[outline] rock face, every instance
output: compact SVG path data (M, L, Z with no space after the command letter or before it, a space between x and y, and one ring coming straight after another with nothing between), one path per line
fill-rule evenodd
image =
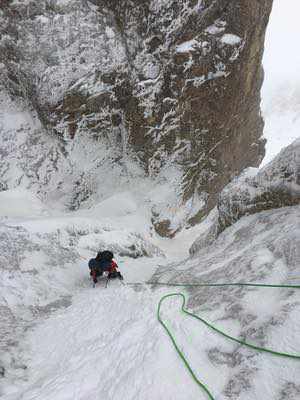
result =
M278 156L264 168L255 175L244 173L240 178L236 179L225 188L221 193L219 197L218 204L219 217L218 221L220 231L231 225L244 215L257 213L261 211L300 204L300 141L298 138L294 143L282 150Z
M1 60L0 80L12 95L26 98L37 112L43 125L65 141L79 137L89 137L113 149L116 161L129 156L141 165L147 175L155 179L171 166L176 167L179 177L176 182L176 204L166 200L164 206L154 210L152 221L159 234L171 236L184 225L197 223L215 206L218 194L231 178L249 166L257 166L264 155L264 143L261 139L263 123L260 113L260 89L263 76L261 64L265 31L273 0L261 2L218 0L211 1L187 0L143 0L43 1L4 2L0 15L2 34L0 48L5 57ZM173 207L189 209L181 218Z
M284 207L300 205L300 138L281 151L276 158L261 170L253 169L246 170L241 176L235 179L223 189L219 196L216 209L210 215L206 223L203 227L202 234L192 245L190 250L191 256L197 253L204 247L214 243L219 234L226 228L232 225L245 215L255 214L260 212Z

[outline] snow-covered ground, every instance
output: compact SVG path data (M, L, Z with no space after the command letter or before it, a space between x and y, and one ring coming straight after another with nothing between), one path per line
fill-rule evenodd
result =
M151 186L138 171L129 170L136 178L136 187L128 187L122 167L115 171L107 169L99 179L105 180L106 197L94 193L88 209L65 213L60 206L69 201L68 182L59 190L44 192L37 181L60 188L59 177L50 176L54 166L60 171L70 171L70 180L77 177L76 161L64 162L53 140L46 136L38 154L35 148L37 135L43 135L40 125L34 122L28 112L14 109L3 99L0 123L5 132L3 173L13 189L0 192L0 397L6 400L192 400L207 398L191 378L155 317L159 297L171 291L166 288L155 289L145 285L134 287L112 282L106 290L101 282L94 290L89 280L87 262L101 248L107 247L113 250L126 282L145 282L153 277L161 281L194 282L199 280L213 282L243 281L300 284L299 260L300 236L299 206L268 211L243 218L220 235L212 247L208 245L190 259L188 251L195 239L206 232L211 224L209 219L195 228L184 230L172 240L159 238L149 227L152 206L147 197L138 195L142 186L156 204L163 197L175 196L167 185ZM179 314L179 300L170 300L163 308L163 313L198 377L206 383L216 400L300 400L300 362L257 353L231 343L197 322ZM282 289L240 288L212 289L188 290L189 308L234 335L280 351L300 354L300 299L298 291ZM297 0L276 0L267 37L265 60L266 78L263 90L263 110L266 121L265 135L268 139L266 163L284 146L299 136L300 108L299 55L291 43L299 34L298 14L295 10ZM90 175L89 154L80 161ZM286 29L291 40L287 40L280 29ZM22 165L22 157L26 153L28 165ZM35 178L30 174L37 169L40 175ZM102 155L100 144L94 151ZM73 147L84 145L79 140ZM52 149L42 154L43 147Z
M148 210L143 201L128 190L117 195L104 200L91 208L68 213L51 209L26 190L14 189L1 192L0 248L1 286L0 311L2 320L0 358L2 373L0 394L4 400L87 400L96 398L108 400L195 399L208 398L193 381L156 318L157 305L161 296L180 289L163 287L155 288L145 285L125 286L113 281L106 290L102 282L92 289L86 261L101 248L109 248L114 251L126 282L144 283L151 278L160 282L245 282L289 284L300 284L299 265L300 233L299 206L282 208L244 217L222 233L214 243L195 250L193 257L189 257L188 250L192 242L201 235L205 236L215 217L209 218L197 227L183 231L173 240L158 238L147 226ZM300 362L258 353L227 341L198 322L180 314L178 299L172 299L163 306L163 314L196 374L206 384L216 400L257 400L262 392L265 400L298 399L300 394ZM236 288L221 288L185 289L189 300L187 307L231 334L255 344L299 355L300 343L300 304L298 291L290 289Z
M31 349L31 344L26 344L28 328L34 336L39 328L50 322L56 314L55 310L68 319L65 308L72 306L86 309L87 319L97 317L111 320L112 324L106 322L107 333L119 329L117 321L121 314L124 320L119 323L129 326L134 321L131 331L137 326L147 332L147 323L143 322L143 306L135 322L135 308L139 299L151 309L155 310L156 299L149 291L146 297L131 288L109 288L105 294L102 287L92 289L87 266L88 259L94 256L99 249L108 248L116 253L116 258L126 282L144 282L151 277L159 265L168 263L182 257L187 257L190 244L198 233L198 227L180 235L174 240L159 238L152 233L147 224L149 220L149 211L141 199L136 198L131 191L120 192L117 200L114 195L108 200L104 200L88 210L66 213L48 207L29 191L24 189L13 189L0 192L0 289L0 312L2 323L0 327L0 372L3 367L4 375L0 382L0 394L4 399L21 398L33 370L28 364L27 354ZM151 311L152 324L158 329L155 315ZM89 328L82 322L79 336ZM87 325L95 323L100 331L104 326L95 320ZM78 346L86 353L85 344L78 341ZM77 316L79 325L83 315L81 310ZM91 315L90 302L94 304L94 310ZM73 398L73 392L67 392L68 398ZM67 334L73 336L73 326ZM85 298L87 302L85 305L79 303ZM108 359L109 364L115 364L114 360ZM108 302L112 308L111 312L107 307ZM37 395L46 398L46 393ZM89 393L82 387L82 393ZM55 399L53 392L49 398ZM41 358L45 356L39 351ZM124 374L128 373L125 367ZM126 309L121 308L127 304ZM58 332L58 327L53 329Z
M19 271L11 269L1 276L6 278L2 291L8 305L27 328L14 335L20 342L14 346L5 345L10 349L3 358L6 373L2 381L2 398L6 400L91 400L95 398L109 400L158 399L207 399L206 395L194 384L156 318L156 310L159 299L162 295L179 289L121 286L119 282L112 282L106 290L101 282L94 290L88 278L86 261L78 257L78 252L85 256L89 255L89 245L99 243L99 239L118 236L125 249L129 245L119 232L109 231L98 221L81 217L25 220L5 219L6 228L2 225L3 232L9 232L21 259ZM176 262L176 254L170 266L171 257L165 260L160 256L136 258L120 257L120 267L126 281L145 282L156 271L154 278L163 281L192 282L203 281L210 282L239 281L300 284L298 265L300 244L299 206L270 211L244 218L223 233L213 246L206 248L184 263ZM300 362L296 360L278 359L270 355L257 353L232 343L212 332L206 327L180 314L178 300L172 299L163 308L163 316L168 322L198 377L206 383L216 399L257 400L262 392L265 400L283 399L282 392L290 400L298 400L300 392ZM190 309L230 333L259 345L298 354L300 347L300 311L299 294L296 290L249 288L208 288L187 291ZM181 242L184 234L175 242L168 241L167 252L174 245L184 247Z

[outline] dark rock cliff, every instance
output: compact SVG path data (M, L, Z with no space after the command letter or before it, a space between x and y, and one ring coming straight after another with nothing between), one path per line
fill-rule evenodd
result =
M218 194L231 178L249 166L258 166L264 154L264 143L262 139L263 121L260 112L260 89L263 77L261 62L263 52L265 31L273 1L223 0L110 0L76 1L42 0L38 2L28 1L1 2L1 61L0 77L9 93L27 98L37 112L44 126L65 140L87 135L114 148L117 160L126 156L132 157L142 165L147 175L154 178L171 166L178 168L177 192L179 200L175 207L190 209L178 223L173 223L175 204L166 204L164 210L156 208L153 212L152 223L161 235L171 236L184 225L197 223L215 206Z

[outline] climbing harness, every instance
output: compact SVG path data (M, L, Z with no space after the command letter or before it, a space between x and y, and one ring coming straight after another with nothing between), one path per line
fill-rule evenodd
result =
M197 315L188 311L185 307L186 301L186 297L183 293L180 292L176 293L170 293L165 295L160 298L157 309L157 318L160 324L162 325L173 344L176 351L195 382L207 395L210 400L216 400L206 385L198 379L196 375L183 352L179 347L173 334L170 329L161 317L161 308L163 303L167 298L176 297L180 297L182 300L181 310L184 314L196 319L204 324L209 328L230 340L260 352L264 352L276 356L292 359L300 360L300 354L292 354L283 352L279 352L274 350L254 345L244 340L233 337ZM263 284L249 283L222 283L214 284L204 283L198 284L180 283L172 283L150 282L149 281L144 284L149 285L181 287L227 287L231 286L250 287L279 288L300 289L300 285ZM141 283L128 283L126 285L138 285Z

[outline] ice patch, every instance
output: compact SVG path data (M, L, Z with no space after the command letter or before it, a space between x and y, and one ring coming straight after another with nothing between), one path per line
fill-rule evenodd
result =
M225 29L225 27L221 26L217 26L213 24L214 25L212 25L205 29L205 33L206 32L210 34L214 35L222 33Z
M105 29L105 32L109 39L111 39L115 38L115 33L112 28L111 28L107 26Z
M187 41L181 44L176 47L176 52L179 53L187 53L191 51L195 50L195 47L200 44L199 43L197 40L193 39L188 41Z
M221 39L221 42L227 45L232 45L230 46L238 45L241 41L242 40L239 36L232 34L224 34Z

